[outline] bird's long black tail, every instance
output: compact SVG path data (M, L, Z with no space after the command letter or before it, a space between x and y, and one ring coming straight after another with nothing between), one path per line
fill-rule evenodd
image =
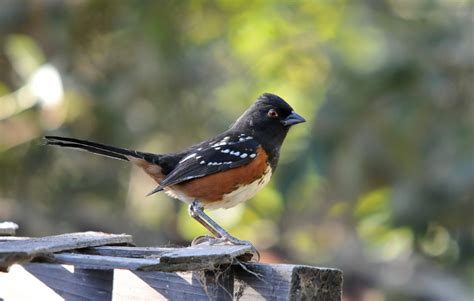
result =
M121 160L130 161L131 157L136 158L143 159L149 162L153 163L158 160L159 155L152 154L148 153L144 153L132 150L111 146L89 141L71 138L54 136L44 136L45 144L55 146L71 148L83 150L96 154L112 158Z

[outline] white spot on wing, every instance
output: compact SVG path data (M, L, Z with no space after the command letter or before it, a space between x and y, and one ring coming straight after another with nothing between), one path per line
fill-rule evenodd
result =
M246 158L248 156L247 153L243 153L239 156L242 158Z
M217 142L216 142L212 145L210 146L215 147L227 145L227 141L231 138L228 136L224 137L221 141Z
M213 147L223 146L227 145L227 143L223 141L216 143L211 146Z
M251 159L252 158L255 158L256 156L256 154L252 153L254 154L250 154Z
M181 163L187 160L196 156L196 153L192 153L194 154L191 154L182 159L179 163Z

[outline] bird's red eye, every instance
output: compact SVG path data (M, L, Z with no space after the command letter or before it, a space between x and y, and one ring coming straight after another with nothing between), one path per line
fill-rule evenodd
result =
M272 109L270 109L267 114L270 118L274 118L278 117L278 114L276 110Z

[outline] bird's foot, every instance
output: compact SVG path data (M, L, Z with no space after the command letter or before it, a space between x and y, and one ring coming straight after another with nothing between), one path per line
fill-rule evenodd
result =
M231 236L229 237L216 237L208 235L202 235L197 237L193 240L191 244L192 246L199 245L248 245L253 247L253 246L249 241L237 239Z
M240 240L236 238L231 236L227 237L215 237L208 235L202 235L197 237L193 240L191 244L192 246L203 245L211 245L209 246L218 245L224 245L249 246L251 249L252 257L258 262L260 259L260 254L253 244L251 242L244 240Z
M193 239L192 243L191 241L191 246L206 245L212 245L216 244L213 242L218 239L214 237L209 235L200 235Z

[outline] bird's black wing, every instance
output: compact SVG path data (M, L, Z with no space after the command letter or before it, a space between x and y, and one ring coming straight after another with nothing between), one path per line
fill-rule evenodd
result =
M159 191L168 186L180 183L192 179L201 177L241 166L249 163L255 158L259 143L252 137L245 134L226 136L222 138L210 141L191 150L187 155L183 157L174 170L163 179L160 184L154 192Z

